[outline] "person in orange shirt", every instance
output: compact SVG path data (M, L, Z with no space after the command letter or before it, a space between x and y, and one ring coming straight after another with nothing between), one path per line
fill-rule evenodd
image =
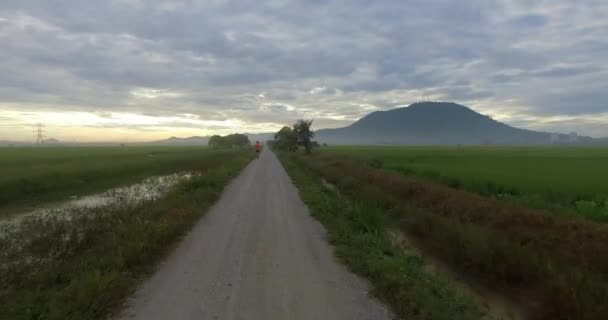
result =
M262 146L261 145L259 141L256 141L255 147L257 158L259 158L261 151Z

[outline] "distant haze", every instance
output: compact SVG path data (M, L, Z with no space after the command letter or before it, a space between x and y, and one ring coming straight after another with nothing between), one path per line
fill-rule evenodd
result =
M608 136L608 1L572 0L486 0L284 1L219 0L215 1L121 0L95 1L60 0L56 1L4 0L0 2L0 140L36 141L36 124L44 123L47 137L69 142L80 141L140 142L238 132L258 133L273 132L301 118L315 119L314 129L346 127L372 112L404 107L418 101L454 101L511 126L545 132L572 132L595 137Z

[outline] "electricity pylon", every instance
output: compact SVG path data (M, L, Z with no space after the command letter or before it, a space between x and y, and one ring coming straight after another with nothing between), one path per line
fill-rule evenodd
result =
M39 145L40 145L44 143L44 125L40 124L38 124L37 127L37 139L36 143Z

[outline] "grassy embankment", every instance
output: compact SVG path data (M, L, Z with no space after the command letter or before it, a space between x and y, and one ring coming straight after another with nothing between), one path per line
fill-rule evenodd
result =
M362 161L371 166L396 171L404 175L434 181L455 188L474 192L524 206L583 216L598 221L608 221L608 175L608 148L549 147L541 148L478 147L363 147L334 147L322 149L327 153L344 156Z
M199 169L201 166L200 159L210 153L209 149L198 147L129 147L125 148L111 147L87 148L0 148L0 216L27 209L45 202L64 200L74 195L78 196L105 190L114 187L137 182L152 175L160 175Z
M301 189L304 198L318 217L325 223L338 247L338 254L356 271L371 279L376 286L378 295L404 316L420 310L429 319L443 319L443 314L430 313L440 307L428 308L431 303L446 304L445 296L425 294L425 285L412 285L423 276L411 272L420 268L407 261L401 261L385 240L387 229L396 228L416 239L422 249L431 253L467 277L509 296L527 309L530 319L608 319L608 307L604 302L608 300L608 225L539 210L524 208L469 192L383 170L373 168L360 162L324 152L309 157L294 154L282 156L286 166ZM320 178L336 185L341 195L351 203L352 207L338 206L339 197L320 192ZM433 288L432 293L443 291ZM453 314L463 315L456 309Z
M245 152L229 152L196 151L178 157L184 160L175 161L173 168L196 170L201 174L179 184L163 198L130 207L124 205L95 210L87 214L76 215L71 220L48 218L26 218L18 227L5 230L0 239L0 319L22 320L29 319L66 320L103 319L122 302L138 282L170 248L207 210L219 197L224 187L252 158L252 154ZM142 166L148 166L155 174L160 163L148 163L142 157ZM137 168L136 160L123 160ZM176 163L192 164L185 168Z
M381 198L375 199L359 198L350 194L343 196L323 184L322 177L311 167L304 164L310 160L306 157L293 154L281 154L280 159L299 189L302 197L309 207L314 217L323 223L328 231L330 243L335 247L336 254L352 271L371 280L375 295L390 306L397 315L406 319L434 319L438 320L479 319L484 318L484 314L469 297L455 291L446 280L425 271L425 264L421 257L413 251L403 250L387 232L393 217Z

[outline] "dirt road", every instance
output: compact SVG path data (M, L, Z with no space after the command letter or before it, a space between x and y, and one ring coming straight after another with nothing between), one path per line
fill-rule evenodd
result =
M215 319L246 319L250 320L291 319L393 319L386 308L369 296L366 283L350 273L336 261L326 240L322 226L312 218L286 173L275 155L268 151L249 165L229 186L218 203L193 229L151 279L142 285L118 319L166 320Z

